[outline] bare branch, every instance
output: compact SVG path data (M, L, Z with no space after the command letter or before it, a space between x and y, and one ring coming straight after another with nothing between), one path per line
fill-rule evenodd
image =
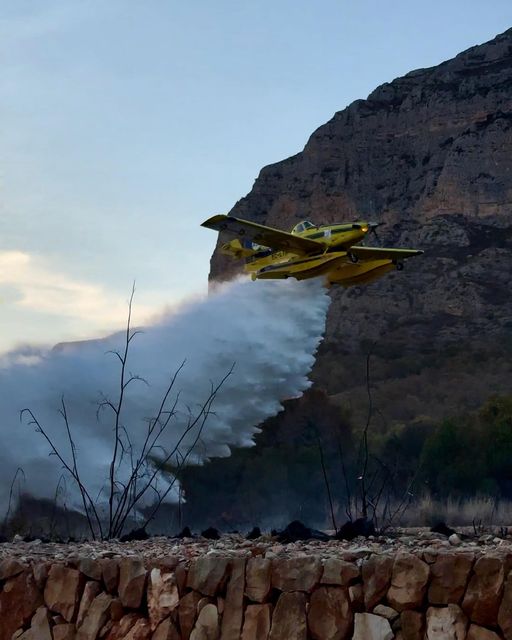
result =
M122 365L124 364L124 362L123 358L120 353L116 350L110 350L104 353L107 354L111 354L117 357Z
M147 380L141 376L130 374L130 376L124 384L124 389L125 389L133 382L137 381L142 382L147 386L149 386L149 384Z
M134 330L130 335L128 339L128 343L129 343L138 335L143 333L143 331L141 330Z
M24 482L26 479L24 471L22 467L18 467L15 473L11 482L9 494L8 507L5 516L4 515L3 529L5 532L8 521L11 509L12 500L14 489L14 485L19 474L23 476Z
M20 413L20 420L23 420L24 415L27 414L30 418L27 425L33 425L36 432L41 434L50 446L51 453L57 457L63 466L70 474L74 479L77 484L82 495L86 497L89 505L94 515L101 536L103 536L102 531L101 522L99 518L93 502L85 486L83 485L79 476L74 469L70 466L57 449L48 435L31 410L25 407ZM91 528L91 534L94 540L95 536L94 528Z
M131 340L134 336L131 333L131 324L132 308L135 291L135 283L134 281L128 304L128 314L125 335L124 353L120 357L121 365L118 402L116 408L115 414L113 454L111 459L109 476L110 480L109 509L109 525L108 536L112 538L112 528L114 509L115 485L115 478L116 466L119 448L120 415L124 400L126 364Z
M216 386L212 388L210 394L204 403L202 404L201 409L195 418L190 420L171 452L162 460L158 461L152 474L147 484L135 497L132 507L133 509L135 506L152 484L157 475L163 471L166 465L178 452L183 456L181 466L185 465L200 438L207 420L211 414L211 407L219 391L226 381L232 374L235 366L234 362L230 369ZM145 522L144 526L147 526L154 516L169 493L172 489L176 481L175 476L167 488L163 493L148 517ZM179 447L188 434L192 431L198 426L197 433L192 443L188 446L186 454L181 453Z
M61 406L60 413L64 420L72 457L73 465L73 473L77 480L78 485L80 489L84 511L88 522L89 527L94 539L94 531L87 506L85 493L83 489L83 485L81 481L77 463L76 452L76 448L72 436L70 428L64 396L61 396ZM102 536L101 524L99 518L96 513L96 518L100 533Z
M173 374L164 394L158 409L157 415L154 419L150 419L146 436L141 452L135 465L132 458L132 471L130 479L117 504L113 515L112 524L112 530L117 531L120 521L125 521L124 512L127 506L130 491L132 496L137 494L137 490L136 486L138 477L139 470L156 443L161 434L167 426L172 416L175 415L175 411L179 397L178 392L173 405L169 411L165 411L165 405L169 396L172 391L178 376L185 364L185 359ZM149 442L157 424L161 425L150 446ZM166 415L164 422L161 424L161 416Z
M315 432L319 451L320 463L323 475L329 502L330 512L332 523L336 535L338 531L334 513L334 510L332 498L330 485L325 464L323 448L321 440L320 434L317 428L315 426Z
M368 432L373 412L373 404L371 392L370 371L370 362L375 342L371 346L366 359L366 386L368 401L368 410L366 423L363 432L361 441L360 452L362 448L362 467L359 478L361 483L361 509L363 518L367 518L367 496L366 477L368 466L369 453L368 446Z

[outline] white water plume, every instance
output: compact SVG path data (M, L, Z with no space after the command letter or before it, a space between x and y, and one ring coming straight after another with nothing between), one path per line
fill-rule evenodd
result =
M310 384L307 376L314 362L314 355L323 335L329 299L320 281L249 282L246 278L219 286L209 297L189 304L146 327L131 342L126 371L148 382L134 381L127 390L121 420L136 451L142 444L147 428L147 419L154 417L171 378L182 362L186 361L174 385L171 404L179 391L176 414L159 440L162 452L172 450L185 427L188 410L195 414L210 392L234 365L233 372L220 388L207 421L189 459L196 463L211 456L228 456L231 446L250 446L258 425L281 409L281 401L301 394ZM10 484L18 466L24 470L25 491L38 498L53 498L62 468L45 439L23 420L20 424L19 410L29 408L67 460L72 460L64 423L58 413L61 396L65 400L82 480L93 496L105 495L114 438L112 412L105 408L97 414L98 404L104 397L116 402L119 392L119 359L108 351L123 351L124 333L118 332L104 339L72 344L44 352L19 351L6 354L0 361L0 432L2 436L0 455L0 506L6 507ZM79 493L69 478L67 484L74 506L79 507ZM181 444L181 451L191 447L198 435L194 429ZM129 473L128 466L120 475ZM123 465L129 465L126 455Z

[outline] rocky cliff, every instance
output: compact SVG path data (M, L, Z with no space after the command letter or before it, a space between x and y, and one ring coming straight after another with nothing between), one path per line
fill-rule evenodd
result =
M343 402L350 401L356 414L364 402L365 355L373 345L372 378L375 384L375 400L388 420L408 421L423 415L436 418L451 412L474 407L491 393L510 390L512 339L512 301L510 282L512 271L512 28L487 43L474 47L433 68L419 69L375 89L366 100L357 100L314 132L301 153L262 169L250 193L234 205L231 214L287 230L304 217L318 223L366 219L384 222L380 239L384 245L422 248L426 255L408 262L405 270L362 289L333 288L326 335L314 374L315 381ZM225 278L241 267L215 252L211 262L211 279Z

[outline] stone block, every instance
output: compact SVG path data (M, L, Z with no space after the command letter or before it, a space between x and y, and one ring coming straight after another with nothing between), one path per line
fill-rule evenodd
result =
M429 607L426 614L426 631L425 640L465 640L466 636L467 622L467 618L459 606L455 604L450 604L445 607Z
M427 587L429 575L429 565L414 555L409 553L399 553L396 557L393 566L391 582L387 595L387 599L390 605L399 611L407 609L414 609L420 607L423 602Z
M431 564L431 579L428 591L428 600L430 604L443 605L451 603L456 604L460 603L464 594L468 581L474 558L472 553L453 553L439 553L434 563Z
M213 604L206 604L200 612L194 627L190 636L190 640L218 640L219 636L219 627L218 612L216 606Z
M380 616L369 613L356 613L355 616L354 632L352 640L393 640L394 636L388 620Z
M322 584L343 586L347 586L351 584L360 577L360 571L357 565L337 558L329 558L324 561L322 574L320 582Z
M0 640L11 640L12 635L20 628L27 624L43 601L43 597L37 586L33 575L31 571L27 570L11 578L6 581L0 594Z
M462 603L462 608L470 620L478 625L487 626L496 626L504 584L504 567L503 560L500 556L488 554L477 559Z
M471 624L467 635L465 640L501 640L497 633L486 628Z
M255 605L248 605L245 610L244 621L241 640L267 640L269 635L271 624L271 604L257 604Z
M173 611L177 608L179 601L179 596L174 573L162 573L161 568L154 568L150 571L147 592L147 601L151 630L154 631L161 622Z
M364 600L366 609L371 610L383 599L388 590L391 579L393 566L393 558L388 555L383 555L373 554L367 560L363 562L362 569Z
M269 640L307 640L306 599L305 593L300 592L284 592L280 596L273 614L270 633Z
M82 624L77 632L76 640L96 640L99 632L107 621L109 617L109 611L112 598L109 594L104 593L100 593L92 602L84 617Z
M49 610L59 613L68 622L73 622L76 615L80 598L85 580L78 570L66 567L60 564L53 564L50 569L44 591L44 601Z
M400 623L402 635L404 640L424 640L424 614L418 611L406 610L400 614Z
M245 593L250 600L259 603L264 603L271 589L271 560L263 557L255 557L248 560L246 570L246 580Z
M272 561L272 574L271 578L272 586L277 589L284 592L302 591L310 593L319 582L322 574L322 566L321 562L318 558L311 556L306 557L277 558Z
M221 640L240 640L243 618L243 608L246 562L245 558L236 558L231 561L230 566L230 572L225 601L223 604L223 612L220 636Z
M119 584L118 588L119 596L124 607L135 609L139 608L141 604L146 584L146 571L143 561L137 558L122 558L119 563Z
M207 556L198 558L190 564L186 586L207 596L215 596L221 589L225 582L229 561L229 559L215 556Z
M183 640L189 640L190 635L195 623L197 616L197 610L198 604L202 597L199 593L192 591L181 598L178 605L178 614L179 624Z
M307 619L310 635L313 640L344 640L349 637L353 622L353 615L347 592L344 588L333 586L321 586L312 593L309 606Z

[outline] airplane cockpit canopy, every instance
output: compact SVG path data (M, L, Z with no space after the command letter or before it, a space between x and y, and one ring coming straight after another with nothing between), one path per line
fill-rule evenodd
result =
M293 228L291 232L294 236L295 235L302 233L307 230L310 229L316 228L316 224L315 226L312 222L305 220L304 220L293 227Z

